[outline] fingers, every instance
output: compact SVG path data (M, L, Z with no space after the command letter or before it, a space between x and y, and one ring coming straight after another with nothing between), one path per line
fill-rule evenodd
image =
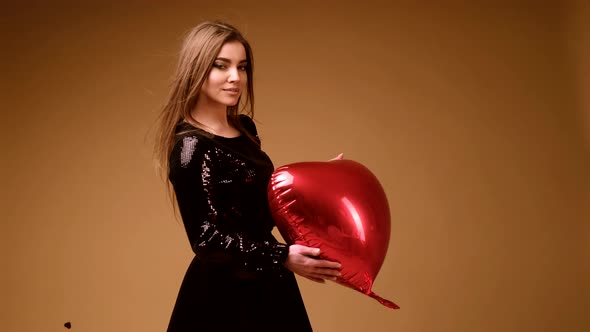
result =
M290 253L292 248L293 253L306 256L315 257L319 256L320 252L320 248L314 248L296 244L290 246Z
M318 248L305 247L305 248L306 249L302 250L302 254L309 256L316 257L320 255L320 249Z
M312 269L305 271L299 271L299 275L316 282L322 282L322 283L326 280L336 281L342 275L339 271L332 269Z
M336 158L330 159L331 161L334 160L342 160L343 158L343 153L340 153L340 154L335 157Z
M325 276L333 276L337 277L341 276L341 272L337 269L329 268L316 268L312 270L314 273Z
M319 271L312 273L310 273L306 276L308 277L316 279L329 280L335 281L336 280L341 276L340 272L332 270L327 270L329 271Z
M341 264L337 262L333 261L323 260L316 260L316 267L324 268L329 269L341 269Z
M314 268L341 269L341 264L338 262L321 259L315 259L315 258L305 262ZM313 258L314 257L319 257L321 252L319 248L315 248L298 245L297 246L300 254Z
M333 261L326 260L320 259L312 259L307 263L314 268L323 269L331 269L336 270L341 269L341 264L337 262Z
M308 271L305 273L300 273L300 275L311 280L318 282L322 282L325 280L330 280L334 281L338 279L341 276L339 272L334 270L326 270L324 271L320 270L317 270L313 271Z
M306 278L315 282L321 283L325 283L325 280L321 278L317 278L309 276L303 276Z
M308 276L319 279L326 279L334 281L340 277L341 277L340 273L337 273L335 276L333 272L327 272L325 273L313 273L308 275Z
M327 279L334 280L341 276L341 272L336 268L330 268L314 266L315 265L310 264L310 265L306 271L306 276L322 279ZM328 263L332 263L334 262L324 261Z
M308 247L294 244L290 246L289 255L285 265L289 270L315 282L323 283L325 279L336 281L341 275L340 270L342 265L338 262L323 259L319 259L320 253L320 249L318 248Z

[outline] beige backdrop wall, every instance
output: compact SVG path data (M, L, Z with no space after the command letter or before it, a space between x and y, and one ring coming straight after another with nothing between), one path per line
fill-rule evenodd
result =
M253 44L256 61L257 117L263 145L277 166L296 161L329 159L340 152L372 169L384 186L392 209L391 245L373 290L401 305L401 311L389 311L370 298L334 284L319 285L299 280L315 331L588 331L590 324L586 309L590 306L589 271L589 125L588 82L578 71L589 66L587 24L590 20L588 1L504 2L411 5L407 2L240 2L236 1L136 2L122 4L32 3L3 8L3 89L2 300L2 331L65 331L64 322L72 322L72 331L164 331L183 275L192 256L180 222L175 220L162 183L152 169L148 131L164 98L182 33L203 19L222 18L240 27Z
M581 119L585 126L586 151L590 151L590 19L590 1L576 1L570 3L566 12L567 14L566 21L569 28L567 35L567 39L571 61L577 82L579 108L582 116ZM586 222L586 251L590 256L590 222ZM587 220L590 220L590 195L586 195L586 201L585 203ZM586 259L588 270L590 274L590 259Z

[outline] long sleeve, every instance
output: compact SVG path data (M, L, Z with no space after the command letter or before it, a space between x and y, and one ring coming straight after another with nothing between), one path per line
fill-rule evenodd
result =
M235 162L209 139L199 135L182 137L174 147L170 160L170 180L173 185L179 209L192 249L201 260L224 264L249 271L280 270L288 254L288 248L285 244L279 243L272 237L264 239L255 232L248 232L249 228L237 226L247 224L257 225L262 223L256 220L248 220L248 211L244 212L246 205L240 205L240 195L249 195L248 189L235 181L235 176L224 168L233 169L243 164ZM232 163L228 168L228 159Z

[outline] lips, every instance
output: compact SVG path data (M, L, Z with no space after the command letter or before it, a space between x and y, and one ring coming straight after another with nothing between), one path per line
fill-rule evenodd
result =
M230 93L237 93L235 94L239 93L240 90L237 88L226 88L228 89L224 89L222 90Z

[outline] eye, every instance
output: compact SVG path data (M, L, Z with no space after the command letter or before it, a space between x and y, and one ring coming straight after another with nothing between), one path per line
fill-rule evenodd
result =
M246 71L248 67L247 65L242 65L238 67L238 70L242 71Z
M226 69L226 66L224 64L218 63L214 63L213 66L215 68L222 69Z

